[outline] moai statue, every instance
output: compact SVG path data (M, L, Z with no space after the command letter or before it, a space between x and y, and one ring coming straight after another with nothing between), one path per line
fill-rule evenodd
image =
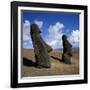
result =
M67 36L65 35L62 36L63 44L63 50L62 61L68 64L71 64L71 55L72 57L71 50L72 46L67 39Z
M52 48L45 43L40 34L41 32L38 26L36 25L38 24L32 24L31 27L31 33L30 31L31 35L31 36L33 44L35 55L36 62L36 66L39 68L43 67L50 68L51 64L50 65L49 57L48 53L53 50L52 49Z

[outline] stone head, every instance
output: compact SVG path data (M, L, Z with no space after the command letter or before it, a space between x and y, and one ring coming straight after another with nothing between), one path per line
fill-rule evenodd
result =
M37 34L41 33L41 32L37 24L32 24L31 27L31 34L35 34L33 33Z
M67 36L65 35L63 35L62 38L63 41L67 40Z

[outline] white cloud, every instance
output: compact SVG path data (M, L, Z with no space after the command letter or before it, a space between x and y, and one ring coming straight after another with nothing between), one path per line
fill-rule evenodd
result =
M29 20L25 20L24 24L23 25L23 48L33 48L32 42L30 34L30 28L31 22ZM43 21L41 21L35 20L34 23L38 25L39 28L41 28L43 24Z
M27 20L26 19L23 25L23 34L25 35L29 35L30 33L30 22ZM23 37L23 39L24 39L24 38Z
M23 34L23 41L26 41L30 40L30 36L27 34Z
M49 34L46 40L46 41L51 47L55 49L60 48L62 48L62 35L63 35L62 31L64 27L64 24L60 23L61 22L57 22L53 25L50 25L48 30L49 32Z
M79 45L80 37L80 31L78 30L73 30L71 33L70 37L69 38L69 39L73 46L78 46Z
M39 28L42 28L43 22L44 21L35 20L34 23L38 25Z
M70 35L66 34L68 33L63 33L64 24L60 23L61 22L57 22L53 25L50 25L48 30L49 32L49 34L46 40L47 44L48 44L54 49L63 48L62 43L62 35L65 34L68 36L68 39L70 43L71 43L73 47L75 47L79 46L80 35L80 31L78 30L72 30L71 34L69 29L69 31Z
M44 41L48 44L54 49L63 48L62 43L62 36L64 33L63 32L64 24L59 22L57 22L53 25L49 25L48 30L48 35L44 35L46 36L41 38L44 38ZM26 19L23 25L23 48L33 48L32 42L30 34L30 28L31 22L27 20ZM68 36L67 32L66 34L68 37L68 39L73 46L78 46L79 45L80 35L80 31L78 30L72 30L72 31L69 36ZM35 20L35 23L40 27L38 28L42 28L43 24L43 21L39 21ZM70 30L69 31L70 33Z
M28 48L32 47L32 41L30 35L30 25L31 23L27 20L26 19L23 25L23 46L24 48Z

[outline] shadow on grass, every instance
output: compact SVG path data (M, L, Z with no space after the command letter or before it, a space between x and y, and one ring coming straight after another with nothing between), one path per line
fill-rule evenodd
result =
M36 63L31 60L24 57L23 58L23 65L30 67L35 67L36 65L34 64Z
M62 63L67 64L71 64L71 61L70 63L66 62L63 61L63 60L53 56L51 56L52 58Z
M64 63L62 59L52 56L51 57L56 60Z
M38 68L40 69L41 68L50 68L48 67L38 65L34 62L32 60L28 59L25 57L23 57L23 65L25 66Z

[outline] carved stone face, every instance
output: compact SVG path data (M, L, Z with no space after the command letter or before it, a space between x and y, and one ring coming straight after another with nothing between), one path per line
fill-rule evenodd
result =
M63 35L62 38L63 41L67 40L67 36L65 35Z
M38 33L36 34L40 33L41 33L41 32L38 26L36 25L38 24L32 24L31 27L31 33L33 34L34 33Z

